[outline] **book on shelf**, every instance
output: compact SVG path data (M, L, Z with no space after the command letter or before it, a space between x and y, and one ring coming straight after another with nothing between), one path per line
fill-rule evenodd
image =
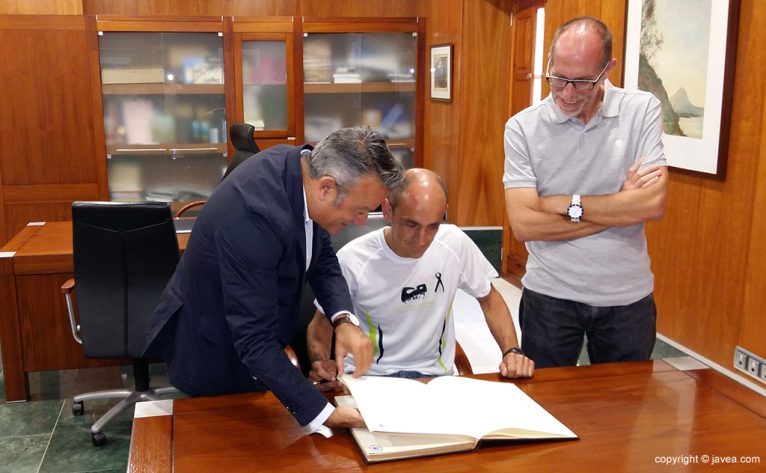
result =
M348 78L342 77L344 78L334 78L334 83L339 84L359 84L362 82L360 78Z
M426 383L411 379L365 376L357 378L342 374L340 381L348 387L352 396L336 396L336 405L358 407L367 427L350 429L367 463L473 450L483 441L506 440L576 439L578 436L512 383L486 381L454 376L437 377Z
M333 74L333 81L336 83L361 83L361 76L359 73L349 72L337 72Z

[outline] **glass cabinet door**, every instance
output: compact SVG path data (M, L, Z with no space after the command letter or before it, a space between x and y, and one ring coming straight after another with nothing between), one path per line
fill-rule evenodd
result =
M411 32L369 33L306 33L304 40L304 132L306 142L316 143L338 128L362 125L368 125L379 131L386 139L394 155L408 168L414 165L416 125L416 90L417 36Z
M255 137L284 137L294 135L293 125L292 84L292 35L285 33L248 33L242 35L241 48L242 112L245 122L255 126Z
M99 33L99 44L105 136L110 199L118 201L154 201L183 202L207 198L219 182L225 170L227 132L224 84L223 39L218 32L150 32L106 31Z

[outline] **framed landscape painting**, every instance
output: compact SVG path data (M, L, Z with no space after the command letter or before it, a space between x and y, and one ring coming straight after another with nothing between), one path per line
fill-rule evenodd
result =
M625 88L650 91L663 103L663 142L668 163L672 167L725 177L734 71L739 0L629 0L628 5L625 59Z

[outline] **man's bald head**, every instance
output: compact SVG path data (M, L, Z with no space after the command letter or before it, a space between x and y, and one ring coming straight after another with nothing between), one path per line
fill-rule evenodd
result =
M447 200L447 189L444 180L437 174L430 170L422 168L413 168L406 171L404 179L401 185L395 188L389 193L388 200L392 207L395 208L405 199L414 199L418 201L426 200L433 203L443 202L444 210L446 210Z
M429 247L435 237L444 218L447 207L447 190L443 180L438 174L426 169L411 169L405 172L404 182L399 186L391 191L388 198L383 204L383 215L392 225L384 230L385 239L389 246L398 256L408 258L420 258Z

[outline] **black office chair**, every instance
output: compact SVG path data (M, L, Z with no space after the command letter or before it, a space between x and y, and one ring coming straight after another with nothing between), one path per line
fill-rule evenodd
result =
M74 202L72 206L73 235L74 277L61 287L66 299L73 336L82 345L86 358L132 358L136 389L116 389L79 394L73 397L73 415L84 414L84 400L120 398L121 400L94 423L90 429L93 446L101 446L107 441L102 428L123 410L142 400L158 400L160 395L178 391L171 387L151 389L149 375L149 360L141 357L143 351L147 326L164 288L179 262L179 250L171 211L168 203L149 203L127 204L107 202ZM75 319L74 303L71 296L76 284L77 325Z
M253 135L255 130L254 126L246 123L234 123L230 126L229 133L230 141L235 150L235 152L230 161L222 178L223 181L234 169L247 159L260 151L260 149L255 142ZM205 200L201 200L191 202L183 206L177 211L176 216L180 217L189 210L204 205Z
M225 178L240 164L253 155L261 151L254 140L253 134L255 130L254 126L246 123L233 123L230 127L229 134L230 140L235 150L235 152L231 159L223 176Z

